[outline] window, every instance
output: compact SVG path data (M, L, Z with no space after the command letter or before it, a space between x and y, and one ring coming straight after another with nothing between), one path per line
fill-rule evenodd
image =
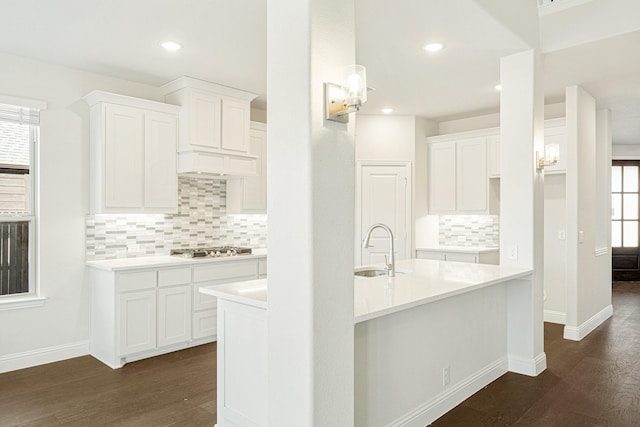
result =
M611 180L612 186L611 190L612 196L612 247L621 247L625 248L638 247L638 239L639 233L638 226L640 217L639 214L639 174L640 170L638 162L630 161L615 161L612 170Z
M39 133L39 110L45 106L36 101L9 99L17 104L6 102L8 97L0 96L0 303L8 297L31 296L36 295L35 278L35 231L36 227L35 206L35 148Z

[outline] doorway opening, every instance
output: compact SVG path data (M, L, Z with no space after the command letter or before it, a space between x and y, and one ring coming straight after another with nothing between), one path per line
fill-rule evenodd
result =
M640 281L639 222L640 160L616 160L612 162L611 187L612 206L611 219L612 232L611 236L612 254L612 280L617 281Z

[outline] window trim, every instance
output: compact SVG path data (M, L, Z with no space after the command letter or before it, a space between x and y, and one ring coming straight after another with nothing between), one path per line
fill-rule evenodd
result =
M14 294L0 295L0 311L37 307L44 305L46 298L40 295L40 287L38 257L37 258L39 243L39 223L37 219L39 214L39 197L36 196L39 191L38 167L39 125L33 124L28 124L29 128L29 132L30 152L29 157L30 161L29 186L29 200L30 212L27 214L14 213L10 214L0 214L0 222L23 221L29 221L29 252L28 256L29 268L29 291L24 293Z

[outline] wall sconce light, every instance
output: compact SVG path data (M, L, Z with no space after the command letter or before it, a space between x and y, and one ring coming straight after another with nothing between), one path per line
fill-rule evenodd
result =
M324 83L325 97L325 119L344 123L348 123L350 113L359 111L360 107L367 99L366 70L364 66L358 65L352 65L344 68L343 85L328 83Z
M552 166L557 164L559 159L559 144L546 144L544 148L544 156L538 151L536 151L536 163L538 172L542 172L546 166Z

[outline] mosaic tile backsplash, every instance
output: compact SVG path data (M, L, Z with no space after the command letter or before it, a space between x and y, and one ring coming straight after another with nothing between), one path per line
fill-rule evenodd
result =
M267 215L226 215L226 182L222 180L196 179L180 177L179 182L178 214L91 214L86 216L86 260L97 260L158 255L168 255L172 248L182 248L227 245L244 246L256 249L266 247L267 235Z
M444 215L439 217L439 244L451 246L481 246L493 248L499 246L499 216L493 215Z

